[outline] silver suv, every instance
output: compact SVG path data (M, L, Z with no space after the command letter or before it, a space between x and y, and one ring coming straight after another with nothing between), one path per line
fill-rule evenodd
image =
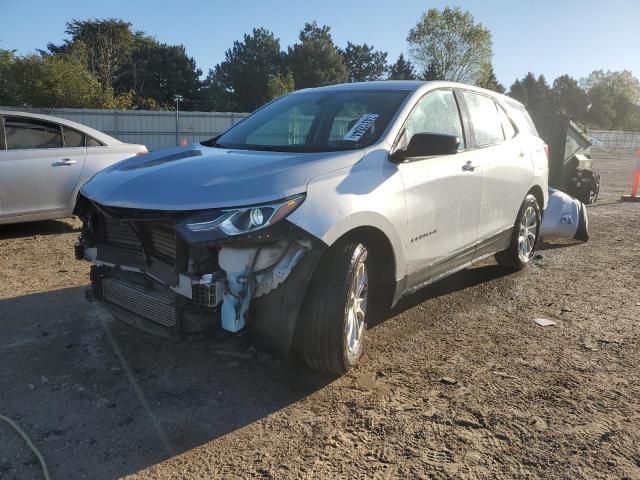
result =
M387 81L332 86L300 91L272 101L223 134L201 144L155 152L123 161L100 172L82 188L76 209L84 224L75 255L93 262L91 277L93 293L117 318L152 332L174 337L193 336L217 327L234 333L245 328L268 347L287 354L295 352L313 368L339 374L353 366L362 354L367 320L391 307L403 296L492 254L504 266L520 270L530 262L538 237L542 211L548 200L548 164L546 148L524 107L513 99L479 88L447 82Z

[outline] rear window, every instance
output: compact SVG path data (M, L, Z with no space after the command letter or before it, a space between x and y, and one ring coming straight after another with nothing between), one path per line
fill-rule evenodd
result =
M62 147L62 137L59 125L47 122L17 117L6 117L5 122L6 146L7 150L18 149L57 148Z

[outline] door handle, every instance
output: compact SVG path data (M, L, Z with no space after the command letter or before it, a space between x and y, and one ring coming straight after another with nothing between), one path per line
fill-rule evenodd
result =
M55 164L55 165L60 166L68 166L73 165L77 163L76 160L71 160L73 159L65 158L67 159L63 159Z
M477 165L473 165L471 161L469 160L462 166L462 170L467 171L474 171L474 170L479 167Z

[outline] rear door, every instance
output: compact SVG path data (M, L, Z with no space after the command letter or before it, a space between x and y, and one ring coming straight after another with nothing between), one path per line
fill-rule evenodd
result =
M463 91L462 96L468 113L476 147L474 155L482 173L482 192L480 205L478 229L478 248L477 255L494 252L507 246L517 214L533 175L530 154L518 139L516 128L503 109L492 97L477 92Z
M405 188L409 236L406 240L407 264L411 286L427 281L472 259L476 241L482 185L482 174L474 164L474 152L468 149L459 108L453 91L449 89L430 91L418 102L406 121L400 142L408 142L414 133L438 133L458 136L462 141L460 150L457 154L410 159L398 165Z
M66 128L56 123L18 116L6 116L4 120L5 132L5 149L0 152L0 200L2 204L2 216L12 216L46 212L63 211L67 209L72 193L81 173L86 157L85 136L80 132Z

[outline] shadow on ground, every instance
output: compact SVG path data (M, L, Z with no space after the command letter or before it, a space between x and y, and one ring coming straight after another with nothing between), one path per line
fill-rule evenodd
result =
M74 232L80 230L79 228L75 228L67 222L60 220L47 220L43 221L23 223L4 225L0 225L0 239L9 239L26 237L30 237L36 235L54 235Z
M146 334L113 320L96 305L85 300L84 289L79 287L0 300L0 388L0 412L14 419L28 432L47 460L53 478L115 478L124 476L211 441L295 403L330 383L332 378L288 365L280 366L270 358L255 353L242 337L226 336L205 341L175 342ZM406 298L383 319L389 319L426 300L494 280L506 274L505 269L492 265L461 272ZM21 478L39 474L33 457L19 438L10 434L0 424L0 450L10 465L6 470Z

